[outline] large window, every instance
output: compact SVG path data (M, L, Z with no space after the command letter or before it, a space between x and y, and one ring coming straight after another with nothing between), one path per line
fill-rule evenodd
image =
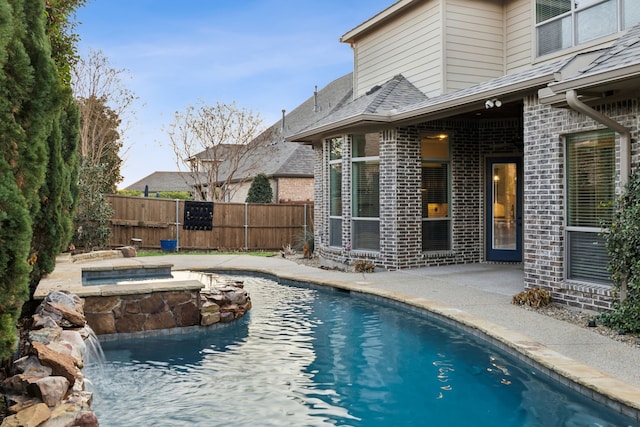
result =
M421 200L422 204L422 251L434 251L449 250L451 246L450 189L450 165L449 142L447 135L442 134L423 137L421 144L422 170Z
M379 195L379 133L359 134L352 136L352 187L353 249L379 251L380 238L379 233L379 214L380 210Z
M567 273L569 279L599 283L610 283L607 267L609 259L601 233L603 225L612 219L613 211L613 201L615 197L615 134L610 131L598 131L568 136L566 142L567 155L566 159L567 225Z
M536 18L537 52L539 56L551 53L590 41L631 27L640 21L640 1L636 0L536 0Z
M329 180L329 246L342 247L342 161L343 139L341 138L333 138L328 140L329 158L329 167L330 171Z

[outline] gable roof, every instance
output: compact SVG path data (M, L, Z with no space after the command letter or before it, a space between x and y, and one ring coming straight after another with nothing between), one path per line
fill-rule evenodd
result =
M490 80L467 88L435 97L429 98L401 75L397 75L374 91L371 90L364 95L346 104L332 114L315 123L311 126L289 137L290 140L302 142L312 141L325 133L354 127L369 123L392 124L415 122L427 118L435 119L483 108L486 98L501 97L528 92L553 82L556 74L567 61L566 59L549 64L542 65L520 72Z
M193 191L193 187L195 179L190 172L179 172L157 171L145 177L126 187L125 190L144 191L147 185L150 193L153 193L161 191Z

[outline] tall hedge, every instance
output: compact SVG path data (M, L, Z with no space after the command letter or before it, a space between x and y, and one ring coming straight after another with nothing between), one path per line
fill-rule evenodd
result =
M67 248L73 233L73 219L78 193L78 155L77 151L79 120L79 111L69 90L62 92L66 102L57 109L58 116L54 123L48 139L48 160L46 172L47 178L39 191L40 201L40 208L34 222L31 253L36 255L30 281L30 297L32 297L41 278L54 270L56 256Z
M4 360L12 354L17 338L17 324L24 302L29 299L30 274L33 292L41 274L52 270L54 256L60 251L62 243L70 234L70 218L74 205L74 180L77 176L77 160L74 156L77 139L77 114L70 102L71 95L57 71L47 32L47 10L44 0L7 0L0 2L0 359Z

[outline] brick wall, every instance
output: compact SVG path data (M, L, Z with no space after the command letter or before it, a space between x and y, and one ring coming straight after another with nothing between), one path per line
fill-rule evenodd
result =
M288 178L282 177L277 179L277 196L278 198L277 203L305 202L309 203L314 201L314 178Z
M572 133L603 129L602 125L572 110L556 108L539 104L536 97L531 96L525 100L523 119L524 123L525 160L524 229L525 250L524 255L524 274L525 288L541 287L550 291L554 300L569 305L586 309L601 310L610 308L611 294L608 286L585 283L574 283L565 279L565 192L564 175L565 161L563 136ZM626 127L632 132L632 140L637 141L638 126L637 117L639 110L637 100L595 106L595 109ZM638 161L638 142L634 142L632 150L635 166ZM616 157L619 158L619 136L616 135Z
M328 247L328 163L329 157L326 145L321 150L317 147L315 193L316 201L316 246L323 259L340 264L352 264L356 260L367 260L389 270L461 263L477 262L483 259L484 212L483 205L483 163L482 158L484 154L505 152L512 153L519 146L513 141L521 141L521 122L503 120L488 122L457 120L441 120L408 127L382 131L380 135L380 252L370 252ZM422 229L420 140L426 133L449 133L451 144L452 193L451 208L452 234L452 250L439 252L421 252ZM343 220L342 235L344 246L351 241L351 178L350 144L346 138L343 155ZM495 133L500 134L495 138L490 137Z

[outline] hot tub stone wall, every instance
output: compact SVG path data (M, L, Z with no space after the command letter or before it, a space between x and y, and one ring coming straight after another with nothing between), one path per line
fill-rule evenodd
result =
M141 332L186 327L199 325L208 326L219 322L226 323L242 317L251 307L251 300L242 283L237 281L219 279L209 284L206 289L198 290L155 291L144 293L125 293L121 295L97 296L86 296L84 311L88 323L97 335Z
M129 333L198 325L200 320L199 301L199 291L167 291L144 294L134 294L85 297L85 315L89 324L97 335L121 333Z

